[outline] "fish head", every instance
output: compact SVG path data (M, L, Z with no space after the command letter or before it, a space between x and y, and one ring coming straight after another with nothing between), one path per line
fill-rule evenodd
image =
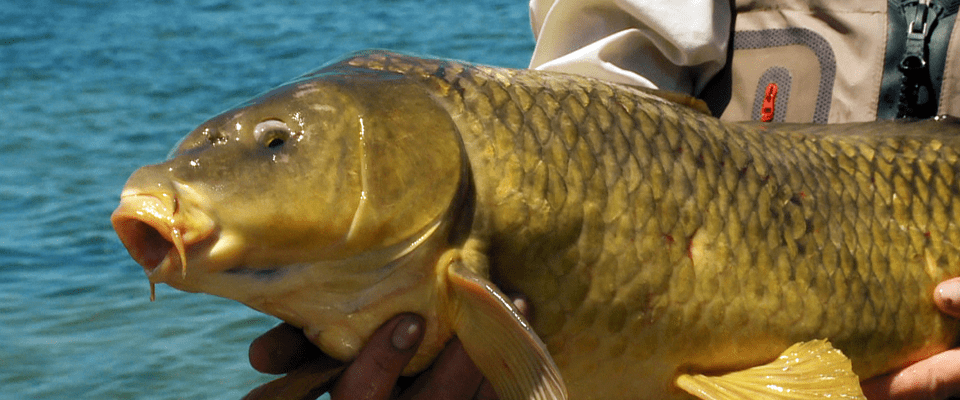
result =
M112 218L113 226L132 257L143 267L152 284L165 283L183 291L208 293L239 301L305 329L311 340L335 358L350 359L376 327L398 312L411 311L425 315L436 290L434 263L449 239L450 217L462 196L464 167L460 140L450 116L426 90L396 74L345 69L340 66L316 72L267 93L207 121L183 138L165 162L140 168L128 180Z

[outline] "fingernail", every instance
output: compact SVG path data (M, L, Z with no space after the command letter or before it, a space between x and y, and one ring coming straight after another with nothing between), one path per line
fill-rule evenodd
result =
M528 311L528 305L527 301L523 298L516 298L512 300L513 303L522 314L526 314Z
M943 306L950 312L955 315L960 314L960 281L954 280L949 280L942 283L937 286L937 293L941 300Z
M421 332L421 323L417 318L410 316L405 316L397 324L393 332L392 341L392 345L398 350L408 350L414 346L419 341Z

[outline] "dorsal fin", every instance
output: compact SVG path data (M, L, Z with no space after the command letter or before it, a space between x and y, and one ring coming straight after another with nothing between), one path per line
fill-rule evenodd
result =
M693 96L686 94L656 89L634 86L634 88L640 91L663 99L667 101L685 106L697 111L703 114L712 116L713 115L707 104L702 100Z

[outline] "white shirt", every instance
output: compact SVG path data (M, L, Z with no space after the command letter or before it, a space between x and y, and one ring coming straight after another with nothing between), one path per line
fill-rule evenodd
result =
M708 81L725 65L731 21L730 2L723 0L530 0L531 25L537 42L529 68L578 74L623 83L695 95L699 94Z

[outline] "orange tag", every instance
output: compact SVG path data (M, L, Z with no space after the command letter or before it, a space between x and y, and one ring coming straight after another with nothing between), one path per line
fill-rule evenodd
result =
M761 109L760 121L764 122L771 122L774 116L775 102L778 89L776 83L769 83L765 90L765 94Z

